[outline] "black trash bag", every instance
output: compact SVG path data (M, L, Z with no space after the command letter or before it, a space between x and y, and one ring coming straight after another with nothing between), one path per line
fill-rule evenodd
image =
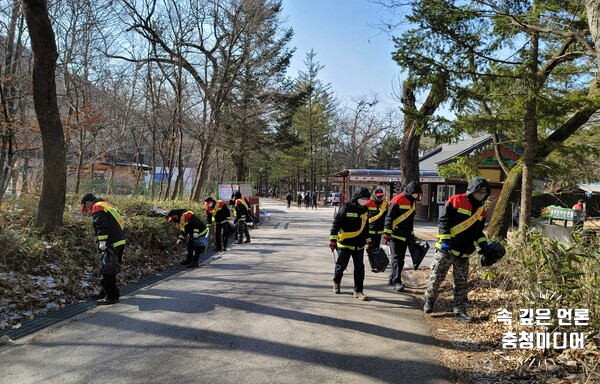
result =
M228 236L232 237L237 235L236 227L232 221L227 221L227 236Z
M369 261L371 268L372 272L377 273L384 272L389 264L389 259L385 251L381 248L372 248L371 251L367 252Z
M414 270L417 270L423 260L429 249L431 247L427 242L411 241L408 244L408 248L411 255Z
M484 267L490 266L494 264L498 261L505 255L506 251L502 244L493 240L492 242L488 242L488 245L485 252L482 251L478 252L482 255L480 257L481 266Z
M120 272L121 268L119 263L115 248L112 246L107 246L106 250L101 251L101 266L100 270L101 274L112 275L116 275Z

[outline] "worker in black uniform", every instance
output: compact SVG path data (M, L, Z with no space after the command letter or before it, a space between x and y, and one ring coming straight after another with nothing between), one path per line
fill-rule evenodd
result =
M425 294L424 313L432 313L433 306L439 294L441 285L450 267L453 266L454 294L454 319L466 322L472 322L473 318L467 314L469 258L476 250L475 245L477 243L484 254L489 244L483 232L488 206L487 199L491 192L489 184L486 179L479 177L474 177L467 188L466 193L456 194L448 199L440 216L438 224L439 230L438 241L436 245L436 252L431 265L431 270Z
M167 213L169 223L172 222L177 224L180 231L176 245L178 245L183 242L186 236L188 237L187 248L187 259L179 263L185 265L189 268L194 268L199 266L199 262L200 254L205 251L208 243L208 229L204 223L191 211L186 209L173 209Z
M234 192L233 198L233 202L235 218L234 222L237 227L237 243L240 244L243 242L246 243L251 243L250 235L247 226L246 221L249 220L248 215L250 214L249 205L246 198L242 196L241 192L239 190ZM245 235L247 240L243 241L244 235Z
M231 220L230 210L225 202L221 200L215 200L210 196L205 199L205 207L207 214L207 226L210 230L213 222L215 223L215 237L216 251L227 251L227 246L229 234L229 227L228 220Z
M385 190L383 186L377 186L374 190L373 194L366 204L369 211L368 220L370 240L372 241L368 245L368 249L375 248L379 248L381 243L381 238L384 233L384 225L388 207L388 203L385 199Z
M333 292L337 294L340 293L340 287L343 274L351 258L353 259L354 269L354 290L353 297L366 302L367 298L363 291L363 286L365 274L364 261L364 248L369 239L369 232L367 223L368 217L368 209L366 204L371 195L367 188L360 187L349 202L345 203L338 211L334 220L330 233L330 241L329 246L332 252L337 249L338 256L335 266L333 280Z
M407 247L409 242L414 241L414 220L417 200L422 196L422 187L418 181L412 181L405 187L403 192L395 196L390 202L385 222L384 244L390 243L391 263L392 268L389 283L394 286L394 290L401 293L405 288L402 283L401 276L404 265Z
M117 255L118 263L122 263L123 254L126 242L123 231L124 227L124 220L119 210L109 203L102 199L96 197L92 194L86 194L81 201L83 213L91 212L93 220L92 226L98 249L101 254L106 251L108 247L112 247ZM102 305L113 304L119 302L120 293L116 283L116 273L102 273L101 284L102 288L99 294L97 304Z

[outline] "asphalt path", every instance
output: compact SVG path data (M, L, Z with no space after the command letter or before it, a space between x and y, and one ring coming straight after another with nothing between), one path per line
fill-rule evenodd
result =
M74 319L0 349L0 383L280 383L452 383L452 375L436 358L436 340L431 337L424 315L409 293L396 293L387 285L388 273L373 274L367 266L364 292L371 300L363 302L352 297L352 262L342 282L342 294L332 294L333 255L327 247L333 212L331 207L316 210L288 209L283 202L265 199L260 206L270 212L270 220L252 232L252 243L238 245L212 259L200 268L185 271L124 297L118 305L97 307Z

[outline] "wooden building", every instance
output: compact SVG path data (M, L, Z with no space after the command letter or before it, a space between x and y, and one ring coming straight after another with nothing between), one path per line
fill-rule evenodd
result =
M416 216L416 220L427 221L436 221L445 202L452 195L465 192L468 185L468 180L459 178L450 178L446 179L439 175L437 167L455 162L459 157L476 156L479 160L479 175L487 179L490 183L492 191L490 198L492 205L489 212L492 213L501 190L505 176L496 160L491 135L485 135L480 137L463 140L455 144L447 144L441 145L426 153L419 159L420 179L423 189L423 198L418 204ZM403 187L399 185L400 177L400 170L347 169L334 174L332 178L332 184L340 186L340 190L346 200L351 197L356 187L363 186L371 189L378 185L386 185L388 193L388 198L401 192ZM520 150L501 144L500 149L504 162L510 166L520 158Z

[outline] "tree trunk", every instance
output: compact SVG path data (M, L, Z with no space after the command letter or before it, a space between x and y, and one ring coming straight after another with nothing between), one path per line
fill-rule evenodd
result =
M519 223L519 227L521 230L521 235L525 236L530 225L531 219L532 197L534 173L536 162L536 153L538 142L537 96L539 86L538 81L539 39L539 32L533 31L531 32L529 73L527 77L528 88L528 98L526 102L526 112L524 126L525 130L524 141L523 166L523 171L521 193L521 201ZM537 1L534 1L534 7L537 7Z
M499 240L506 238L507 233L511 223L512 213L510 199L513 193L521 183L523 168L521 161L512 167L503 183L503 187L495 207L494 212L490 220L489 227L487 234L489 238Z
M587 0L586 3L587 18L589 26L592 39L595 43L596 51L600 51L598 48L600 43L600 0ZM597 64L596 79L600 81L600 57L596 57Z
M200 202L202 197L203 188L207 177L209 165L209 160L212 153L212 146L210 143L206 143L200 162L199 170L196 176L196 186L192 200L193 201Z
M418 123L415 116L416 112L416 100L412 89L405 84L403 90L402 100L404 111L404 123L403 136L400 147L400 185L403 188L412 181L419 181L418 147L420 140L420 136L417 132L417 127Z
M0 89L0 100L4 122L2 131L0 133L1 137L0 164L0 207L8 185L9 185L16 160L15 151L15 126L14 121L18 106L19 100L16 89L18 64L21 58L15 43L15 39L18 20L21 14L20 0L13 0L12 5L11 18L6 38L4 64ZM13 195L17 191L13 189Z
M32 85L34 106L42 138L44 167L43 182L37 216L36 225L44 228L45 232L50 232L62 225L66 196L66 162L64 134L57 103L55 76L56 61L58 56L54 33L49 18L46 0L23 0L25 17L31 41L34 58L32 77Z
M417 112L415 102L415 97L412 89L405 84L403 90L402 102L404 109L404 135L402 139L400 153L400 184L402 188L412 181L419 181L420 177L419 162L419 152L420 140L422 133L427 125L427 118L433 115L442 99L445 92L445 86L441 84L431 88L427 97L421 108Z

